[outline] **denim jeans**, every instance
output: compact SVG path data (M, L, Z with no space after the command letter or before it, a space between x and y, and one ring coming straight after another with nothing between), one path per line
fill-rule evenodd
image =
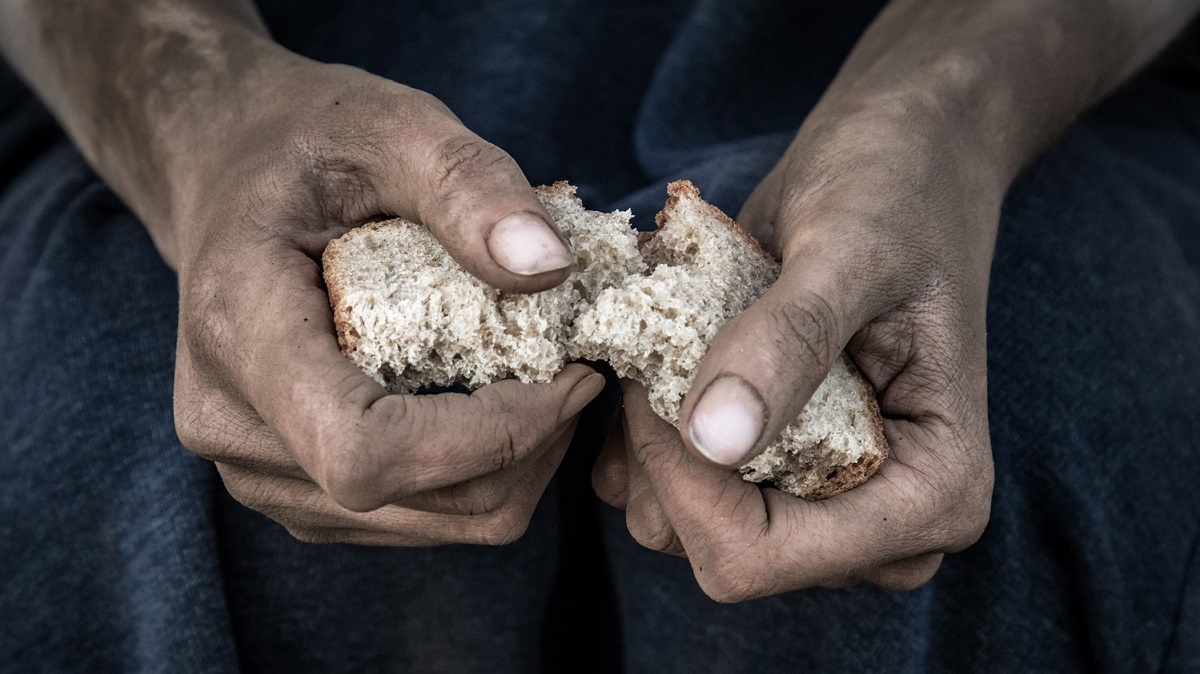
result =
M612 388L589 410L565 463L520 542L501 548L378 549L305 544L228 497L212 465L186 452L174 434L171 396L178 305L174 275L159 259L143 227L90 169L29 91L0 68L0 670L93 672L584 671L1200 671L1200 164L1200 58L1194 48L1148 69L1073 125L1011 188L1003 211L988 300L989 410L997 476L991 523L979 544L947 558L940 573L922 590L900 594L865 588L799 591L735 605L718 605L701 594L685 561L641 549L626 533L622 516L593 497L586 475L616 395ZM733 213L780 154L881 2L733 0L391 3L273 0L259 4L277 40L315 59L350 63L436 94L472 128L513 154L534 183L571 179L590 208L630 207L643 224L651 222L668 179L688 176L716 203Z

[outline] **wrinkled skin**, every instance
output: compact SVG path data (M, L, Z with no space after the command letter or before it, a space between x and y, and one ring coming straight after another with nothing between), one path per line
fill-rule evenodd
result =
M652 413L643 387L626 382L622 428L611 437L593 472L593 484L603 500L624 510L632 537L648 548L687 556L704 592L720 601L739 601L812 586L841 587L863 582L894 590L916 589L933 577L944 556L975 543L989 520L993 473L987 422L985 321L988 275L1003 194L1015 175L1071 118L1149 57L1196 10L1196 3L1109 4L1101 14L1081 3L948 3L896 0L873 24L776 166L751 196L736 219L783 261L781 277L762 298L719 330L682 405L678 430ZM732 469L760 453L806 403L844 347L876 390L892 454L871 480L848 492L814 504L745 481ZM1107 22L1137 23L1146 31L1131 37ZM723 421L726 437L715 437L704 417ZM1122 54L1102 65L1099 54ZM712 414L735 407L739 414Z
M489 227L512 212L533 212L549 220L513 159L466 130L446 108L430 96L353 69L315 64L271 93L273 101L253 107L251 150L233 145L238 154L213 160L214 173L198 179L202 194L224 194L222 199L197 198L176 212L183 221L200 225L180 246L181 324L176 375L176 423L185 446L216 463L232 496L277 520L303 541L414 545L454 542L501 544L518 538L567 447L579 412L601 390L604 378L582 365L570 365L548 385L526 385L508 381L486 386L469 395L389 396L339 352L317 259L328 240L379 213L395 213L426 222L466 268L509 290L528 291L558 283L569 269L528 277L506 271L491 258L485 241Z
M197 2L117 0L82 9L74 3L17 2L4 8L16 31L0 32L8 55L56 111L84 153L146 224L163 258L178 272L181 305L174 395L177 431L185 447L215 463L231 495L276 520L302 541L381 545L502 544L518 539L566 450L580 411L603 387L603 378L584 365L569 365L548 385L500 382L467 395L391 396L339 352L318 259L328 241L372 217L397 215L424 222L464 267L497 288L530 293L558 285L571 272L569 251L531 271L532 260L503 245L500 223L515 214L542 230L542 243L563 245L526 178L509 155L470 132L437 98L353 68L316 63L289 53L268 38L251 5L240 0ZM42 44L29 44L29 35L45 36Z
M651 413L641 387L627 386L622 431L613 436L594 473L598 493L627 511L630 531L643 545L689 556L700 584L714 599L733 601L819 584L838 586L862 580L898 590L918 586L934 574L942 555L970 545L986 525L992 478L985 411L984 323L987 276L1001 197L1018 169L1085 107L1144 63L1197 11L1198 0L986 0L893 0L862 39L786 154L748 202L739 219L783 260L783 275L762 299L720 331L681 410L682 434ZM0 50L52 109L88 160L145 223L163 257L179 273L180 313L175 402L177 429L186 447L216 463L231 494L308 541L398 545L508 542L519 536L563 453L580 410L600 391L602 379L583 365L570 365L548 385L500 382L469 395L391 396L339 354L317 260L327 241L371 218L390 213L422 221L467 270L502 290L534 293L564 281L571 261L513 158L469 131L430 95L349 68L312 63L272 43L248 0L13 0L0 4ZM705 460L690 423L713 404L705 396L714 380L736 381L753 391L755 433L737 453L754 456L794 417L844 345L878 391L893 454L876 477L858 489L814 505L743 482L730 467ZM501 224L518 215L525 224L520 241Z
M626 509L630 533L646 547L687 555L702 586L715 599L735 601L811 585L842 586L862 581L893 589L912 589L931 578L944 553L961 550L976 540L987 522L993 478L987 430L984 330L987 272L999 206L999 192L979 184L979 172L927 149L940 141L898 133L905 125L884 117L917 111L864 112L864 118L817 131L806 130L746 204L738 220L785 261L781 278L756 304L724 326L713 343L681 412L683 426L707 383L719 377L739 376L759 392L771 413L763 437L771 439L799 412L796 403L807 399L845 346L877 392L892 453L875 477L857 489L815 504L742 480L738 474L686 450L684 435L651 412L642 386L626 384L622 443L610 442L593 473L596 490L607 502ZM872 128L871 141L862 141L862 128Z

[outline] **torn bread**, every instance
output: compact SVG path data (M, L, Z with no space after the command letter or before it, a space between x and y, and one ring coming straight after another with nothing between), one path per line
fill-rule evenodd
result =
M645 268L630 223L630 212L601 213L584 209L572 186L563 182L537 189L540 200L576 252L576 271L558 287L533 295L500 292L462 269L424 226L402 219L381 221L352 230L328 245L323 256L323 268L341 349L355 364L393 393L409 393L426 386L462 384L474 388L509 377L528 382L549 382L563 367L567 357L566 344L572 320L600 291Z
M647 387L653 408L664 420L677 424L680 406L711 340L722 325L761 296L779 275L780 267L746 232L718 209L702 200L697 189L688 181L671 183L668 202L658 217L659 230L640 244L648 271L629 275L622 284L603 290L574 322L569 347L572 358L606 359L621 376L633 378ZM878 469L888 452L874 391L843 353L802 412L762 454L740 469L746 480L769 483L784 491L811 500L825 498L859 485Z
M564 284L533 296L498 292L462 269L424 227L399 218L354 229L328 245L322 261L341 348L358 366L392 392L402 393L433 385L464 384L472 388L513 376L525 382L548 382L568 359L608 360L619 374L636 379L649 389L653 409L665 420L676 424L680 403L716 330L760 296L779 274L779 265L727 216L702 200L694 186L685 181L671 184L668 203L658 217L659 231L639 244L630 225L631 213L586 211L566 182L538 189L538 196L576 252L577 268ZM876 470L888 452L873 391L844 355L800 415L764 453L741 469L744 477L810 500L831 496L863 482Z

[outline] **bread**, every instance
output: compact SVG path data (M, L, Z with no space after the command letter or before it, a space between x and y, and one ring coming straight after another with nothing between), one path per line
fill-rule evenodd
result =
M653 410L670 423L677 423L680 406L712 338L725 322L746 308L767 290L779 275L780 265L722 211L702 200L691 182L679 181L668 186L669 199L657 218L658 230L641 244L649 273L630 275L621 285L604 290L575 320L569 349L573 358L606 359L619 375L636 379L648 388ZM740 469L749 481L769 483L784 491L811 500L826 498L862 483L876 471L888 452L874 391L843 353L801 414L762 454Z
M474 388L512 376L526 382L548 382L566 363L569 326L580 309L588 306L597 292L646 267L637 249L629 212L604 213L585 211L571 186L562 182L538 189L538 196L576 252L576 271L559 287L533 295L500 292L469 274L456 263L425 227L399 218L355 228L327 246L323 256L324 275L342 351L365 372L393 393L410 393L424 387L462 384Z
M658 231L639 242L630 227L631 213L586 211L566 182L538 189L539 197L576 252L577 270L559 287L534 295L507 294L491 288L459 267L425 228L404 220L389 220L355 229L329 245L322 260L341 348L360 367L392 392L410 392L429 385L464 384L473 388L511 376L527 382L547 382L570 359L607 360L620 375L637 380L648 388L652 407L663 419L676 424L680 405L711 339L723 323L757 299L779 275L779 265L728 217L702 199L693 184L683 180L668 186L669 201L658 217ZM872 475L888 453L873 390L844 354L800 415L764 453L740 469L746 480L771 484L784 491L811 500L826 498L860 484Z

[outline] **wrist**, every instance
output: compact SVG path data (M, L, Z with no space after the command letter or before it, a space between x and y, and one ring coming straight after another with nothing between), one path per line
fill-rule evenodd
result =
M991 75L972 55L947 52L900 76L882 78L870 73L852 80L835 82L805 124L824 128L818 135L836 135L842 145L861 145L891 154L904 153L910 158L903 163L914 168L920 163L929 173L954 172L962 186L999 201L1020 168L1032 157L1030 143L1022 142L1022 120L1004 81Z
M7 3L0 11L0 48L53 112L86 159L146 225L163 255L171 264L175 247L170 226L174 186L181 168L196 149L220 143L222 138L206 133L219 117L237 114L229 105L250 75L283 50L271 42L250 0L113 0L102 3L77 3L67 0Z
M1078 115L1144 63L1196 12L1194 0L1113 0L1101 3L1054 0L989 0L965 6L957 0L892 0L860 40L818 107L836 114L881 108L882 113L901 119L916 135L956 145L958 155L975 155L968 163L982 171L1003 192L1019 172Z
M311 66L312 62L292 53L265 37L246 36L248 41L229 68L211 76L201 74L204 86L195 88L166 108L147 108L146 118L150 129L149 154L158 173L158 181L139 181L137 190L126 198L147 226L168 263L177 270L196 225L195 216L205 203L217 200L222 181L232 176L239 165L259 161L266 148L261 147L254 131L272 123L271 117L279 107L275 101L279 87L294 77L297 70Z
M160 77L146 81L127 114L131 124L140 125L144 138L140 147L115 145L102 149L94 163L146 225L167 262L177 269L179 251L191 204L197 200L215 198L205 190L209 177L220 170L216 165L222 156L228 158L249 151L242 127L249 125L274 86L304 59L287 51L265 36L239 27L230 27L221 40L239 42L234 53L213 54L214 60L183 62L162 72ZM104 149L112 150L106 157Z
M813 254L831 260L862 248L865 240L881 255L911 248L916 240L924 250L936 250L974 260L970 268L986 272L1003 196L1012 178L1004 157L998 153L989 133L969 111L969 98L948 96L950 88L918 87L890 82L887 86L831 89L805 122L781 165L776 168L784 204L778 219L786 223L803 223L778 230L778 245L784 260Z

